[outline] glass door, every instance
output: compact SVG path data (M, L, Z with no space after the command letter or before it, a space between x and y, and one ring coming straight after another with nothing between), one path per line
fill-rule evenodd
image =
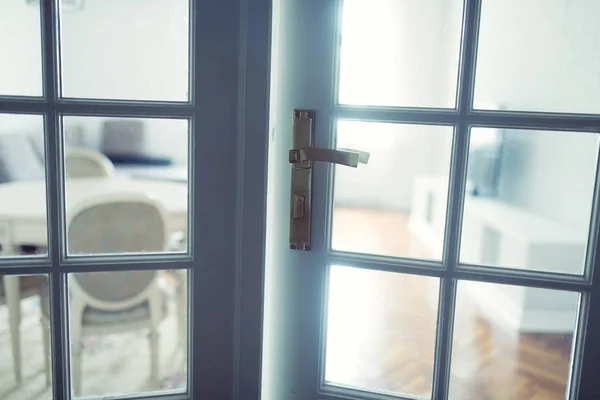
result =
M9 0L0 2L0 288L0 399L141 398L224 398L233 394L237 354L235 339L236 250L238 90L240 3L203 0L104 1L100 0Z
M275 2L269 180L263 385L265 398L332 399L562 399L593 398L598 389L593 377L598 347L590 338L597 334L594 269L597 240L599 97L600 58L588 50L600 37L600 30L590 17L598 6L585 1L561 2L471 0L407 1L388 0L284 1ZM294 109L314 109L315 147L369 151L369 163L355 168L313 163L312 211L312 243L309 251L289 249L290 168L286 155L291 148Z

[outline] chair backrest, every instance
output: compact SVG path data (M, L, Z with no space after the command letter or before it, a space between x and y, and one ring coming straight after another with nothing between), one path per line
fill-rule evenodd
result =
M96 198L75 208L68 217L67 246L68 254L114 254L152 252L161 252L168 249L169 239L168 223L162 205L146 195L122 193ZM105 302L118 302L135 297L151 284L157 271L120 271L118 272L83 273L72 274L74 279L83 291L93 298Z
M153 270L140 270L136 271L121 271L101 272L79 273L72 274L70 284L78 286L81 291L85 292L87 296L104 303L116 303L125 301L140 296L152 283L156 277L157 271Z
M28 135L24 134L0 134L0 183L24 180L33 180L44 179L45 173L43 162L38 156Z
M99 152L90 149L78 148L71 148L66 153L65 161L67 178L101 177L108 177L115 174L115 170L113 164L106 156Z

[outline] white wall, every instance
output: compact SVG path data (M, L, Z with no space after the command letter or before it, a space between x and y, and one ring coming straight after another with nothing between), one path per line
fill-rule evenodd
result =
M578 229L586 229L589 223L594 184L598 139L596 135L587 133L543 132L522 131L516 130L505 134L505 149L502 161L499 195L500 199Z
M504 109L526 111L544 111L600 113L600 26L597 21L600 14L600 2L592 0L483 0L476 80L475 106L484 108L488 104L495 104ZM597 134L543 132L539 133L518 130L507 133L502 163L499 195L500 199L574 228L585 234L589 221L598 144ZM577 301L573 294L512 287L506 294L523 312L520 329L538 331L562 331L573 328ZM581 264L576 262L559 265L562 271L572 268L574 273L581 272ZM525 297L515 295L514 290L520 290Z
M29 135L38 139L43 139L43 134L44 122L42 117L38 115L20 114L22 115L12 114L0 114L0 135L9 134L20 134Z
M39 5L26 5L26 0L1 0L0 5L0 94L40 96L42 94L41 61L40 18Z
M342 37L342 44L347 50L341 64L341 101L353 104L423 107L453 107L456 89L457 61L460 38L460 7L455 7L456 1L447 0L424 2L415 1L377 0L372 2L350 1L353 30ZM338 146L372 152L369 164L355 169L340 167L336 169L335 203L353 206L371 206L389 209L410 210L415 177L423 175L448 175L452 129L447 128L401 125L358 124L353 128L347 125L338 132Z
M62 20L63 90L65 97L75 97L122 98L140 100L187 100L188 80L188 29L187 0L86 0L82 10L64 12Z
M356 149L370 152L370 159L368 165L360 165L357 169L341 166L335 169L335 203L341 205L358 207L363 206L410 211L415 178L424 175L437 175L448 176L452 135L452 128L393 124L376 124L361 122L342 121L339 126L337 146L341 148Z
M600 112L600 25L596 22L600 11L600 2L593 0L487 0L483 2L476 80L476 105L495 104L504 109L542 111ZM579 227L588 225L598 142L595 134L550 133L533 133L526 131L511 131L506 136L506 146L502 162L500 190L500 198L515 205L521 206L563 223Z
M503 108L538 111L563 111L600 113L600 26L597 22L600 11L600 2L595 0L483 0L476 82L476 106L492 102Z
M525 0L484 0L483 5L476 79L476 106L497 105L504 109L555 111L600 112L600 52L593 50L600 48L600 27L594 19L600 14L600 2L592 0ZM358 35L363 37L362 57L375 57L383 45L390 51L384 62L366 63L364 80L356 82L366 101L376 102L376 92L382 93L379 100L385 104L423 104L438 96L453 96L455 92L456 60L458 49L455 30L459 27L461 2L455 1L423 3L418 13L413 10L410 2L392 3L384 1L376 2L393 8L372 32L362 30ZM523 131L513 131L507 136L501 174L500 198L512 204L526 208L575 227L585 226L588 221L595 169L597 140L595 135L547 133L530 135ZM419 161L439 158L439 154L428 157L425 153L432 144L415 136L411 140L371 129L363 141L353 141L358 148L375 147L370 165L361 172L338 167L336 190L338 202L375 205L390 208L410 208L411 175L436 173ZM346 95L358 103L360 95ZM381 33L387 31L392 38L383 39ZM428 79L431 87L422 86ZM357 65L360 59L357 55L354 60Z
M357 0L344 2L342 39L341 40L340 98L343 103L352 104L421 107L452 107L454 103L453 95L456 87L456 75L450 79L446 69L440 66L447 65L449 70L457 71L457 60L460 35L460 22L456 12L447 2L458 0L415 1L375 0L367 2ZM453 52L454 62L451 66L443 60Z
M146 100L186 100L188 87L187 79L188 61L188 21L186 0L86 0L82 10L66 10L62 14L63 91L66 97L116 98ZM28 5L25 0L1 0L0 5L0 51L2 57L0 64L0 93L36 95L41 94L39 5ZM149 136L141 152L154 156L178 157L186 151L187 134L181 134L181 121L156 121L145 125ZM98 118L81 121L87 143L100 143ZM4 125L0 130L25 129L22 125L16 127ZM67 120L64 127L71 129Z

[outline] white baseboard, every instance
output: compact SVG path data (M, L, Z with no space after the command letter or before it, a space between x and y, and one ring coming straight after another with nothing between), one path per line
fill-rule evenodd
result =
M522 306L501 291L496 289L490 285L485 285L475 282L468 282L464 281L459 286L459 290L464 291L475 305L485 317L493 320L497 325L510 332L519 331L520 323L522 312Z
M489 285L482 286L476 283L462 283L461 289L465 291L484 316L491 319L499 326L509 332L514 333L572 333L574 330L576 316L572 312L561 310L544 310L527 308L502 292Z
M526 309L520 322L519 331L523 333L573 333L575 328L576 317L574 312L555 310L528 310Z

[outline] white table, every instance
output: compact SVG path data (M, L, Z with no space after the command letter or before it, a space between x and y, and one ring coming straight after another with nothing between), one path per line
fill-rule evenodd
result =
M3 251L10 254L16 246L25 244L30 245L47 246L46 205L46 189L44 181L20 181L0 185L0 242L3 246ZM67 211L71 205L103 195L115 193L144 193L154 198L163 204L166 210L170 230L174 232L185 232L187 225L188 188L186 183L151 180L138 180L118 178L80 178L68 180L65 185ZM4 276L6 302L8 307L17 382L21 380L19 326L20 322L20 286L18 276Z
M115 165L115 169L117 174L124 177L129 177L139 179L147 179L178 182L188 182L188 167L179 165L169 166L154 166L122 165Z
M44 181L21 181L10 183L0 184L0 243L11 245L27 244L45 246L47 242L45 187ZM187 211L188 191L187 184L179 182L170 182L154 180L143 180L119 178L81 178L69 180L66 184L66 193L67 211L70 204L75 204L99 196L118 192L123 193L145 193L153 197L164 205L168 214L170 229L174 231L185 231L187 223Z

